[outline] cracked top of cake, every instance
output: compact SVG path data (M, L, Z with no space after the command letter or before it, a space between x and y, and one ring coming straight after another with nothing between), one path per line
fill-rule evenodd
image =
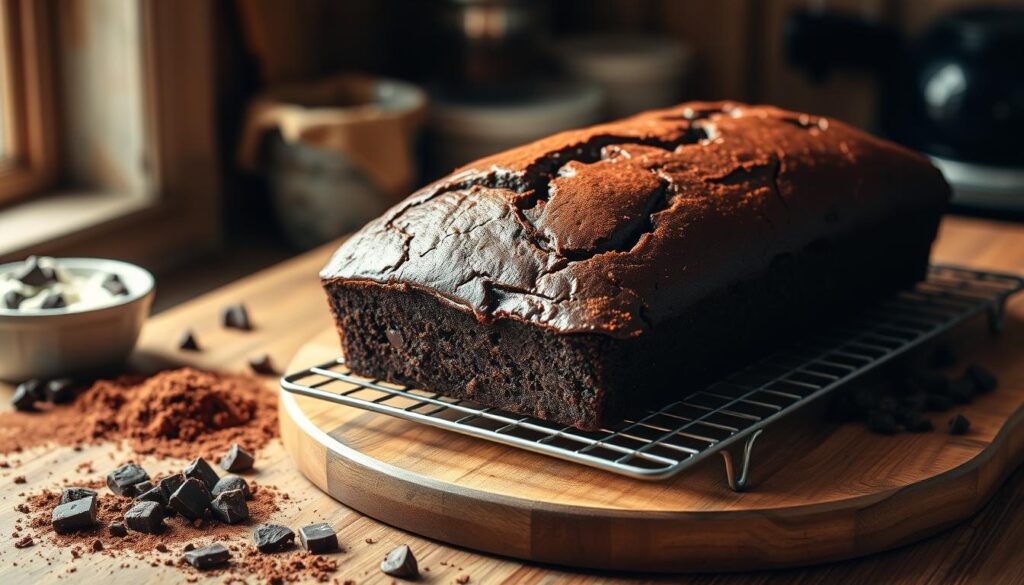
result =
M486 323L505 318L523 320L563 333L592 332L623 338L635 336L703 297L767 269L774 257L797 252L818 240L865 228L906 211L941 208L948 198L948 189L939 172L922 156L833 120L766 107L727 103L692 103L645 113L621 121L563 133L473 162L410 196L346 240L320 274L325 284L355 283L424 291Z

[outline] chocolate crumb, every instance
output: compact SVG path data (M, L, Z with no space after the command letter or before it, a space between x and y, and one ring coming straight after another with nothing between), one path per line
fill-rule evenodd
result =
M35 544L31 536L25 536L14 543L15 548L22 549L30 547Z
M201 349L194 333L191 329L186 329L181 336L178 343L178 349L185 351L201 351Z
M276 369L273 364L269 355L265 353L258 356L252 357L248 360L248 364L253 372L262 375L276 375L277 373Z
M166 545L162 543L158 543L154 548L159 552L165 553L169 550L167 546Z
M26 477L22 475L13 478L13 483L18 484L25 484L27 481Z
M247 331L252 330L252 326L247 309L244 304L238 303L227 307L222 310L221 318L223 327Z
M103 551L104 547L101 541L97 539L93 541L92 546L92 550L95 552Z

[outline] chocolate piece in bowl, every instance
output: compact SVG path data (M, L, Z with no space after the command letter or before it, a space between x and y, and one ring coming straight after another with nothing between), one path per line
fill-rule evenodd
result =
M101 285L101 287L114 296L124 296L129 294L129 291L124 283L118 275L111 273L105 277Z
M254 456L235 442L229 449L219 462L220 467L228 472L235 473L252 470L254 462Z
M5 293L3 299L3 306L9 309L18 309L23 301L28 297L19 292L14 290L10 290Z
M828 315L911 286L926 275L931 246L951 192L928 158L834 120L768 107L725 102L684 104L589 128L568 131L476 161L409 196L344 242L320 274L341 339L347 366L358 375L407 385L587 430L609 426L636 409L661 406L680 397L678 380L702 381L736 367L778 342L780 332L799 333Z
M84 529L92 528L96 524L97 512L95 497L87 497L82 499L72 501L56 506L52 512L51 520L54 530L59 534L64 534Z
M227 564L231 556L230 551L222 544L216 543L209 546L186 551L183 555L183 559L198 570L205 570L221 566Z
M13 274L14 279L19 281L23 284L35 288L43 287L57 281L56 274L52 268L45 267L41 265L40 260L37 256L29 256L23 263L21 268Z
M133 463L128 463L116 469L107 475L106 482L109 489L114 493L121 496L134 497L136 494L133 488L139 483L150 479L148 474L144 469Z
M208 490L212 490L219 479L217 472L201 457L196 457L183 472L186 477L193 478L200 480Z
M68 306L65 298L62 293L54 293L45 297L41 305L41 309L52 309L65 308Z

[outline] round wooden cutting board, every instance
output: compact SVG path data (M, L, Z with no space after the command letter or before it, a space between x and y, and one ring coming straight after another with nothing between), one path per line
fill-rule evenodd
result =
M664 482L643 482L406 421L281 392L281 425L284 442L301 472L338 501L388 524L451 544L534 561L581 567L645 571L727 571L811 564L869 554L920 539L964 519L980 508L1024 457L1024 359L1024 302L1009 305L1006 331L994 341L974 322L950 339L962 359L951 371L976 361L998 373L1001 387L967 406L933 416L937 431L888 437L870 434L860 424L827 424L813 407L767 429L755 447L749 491L736 494L727 487L720 458L713 458ZM327 361L339 355L337 334L329 330L307 343L291 363L290 372ZM954 412L963 412L972 422L971 432L961 437L945 433L946 422Z

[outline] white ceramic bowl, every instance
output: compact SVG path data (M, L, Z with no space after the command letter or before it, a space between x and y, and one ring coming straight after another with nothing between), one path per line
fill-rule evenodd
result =
M149 313L155 290L155 281L152 274L139 266L115 260L92 258L57 258L58 263L74 275L87 276L99 271L118 274L130 293L116 298L108 305L79 310L73 306L56 309L39 309L22 312L0 306L0 379L17 382L34 378L49 379L105 370L122 364L134 348L143 324ZM0 265L0 273L10 272L21 266L21 262Z

